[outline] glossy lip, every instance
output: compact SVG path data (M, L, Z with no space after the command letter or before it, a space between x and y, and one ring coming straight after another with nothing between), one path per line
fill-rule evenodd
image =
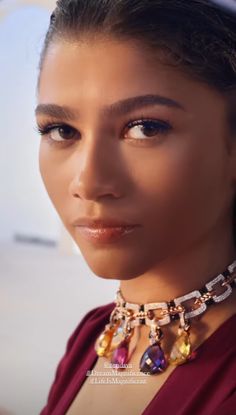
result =
M78 231L84 238L93 243L111 243L116 241L120 239L126 235L132 232L136 227L134 224L134 226L106 227L100 227L100 228L81 226L81 225L76 227Z
M72 222L72 225L77 227L78 226L84 226L88 228L93 228L97 229L106 228L113 227L111 228L122 227L126 227L141 226L137 224L131 224L126 221L113 218L97 218L81 217Z

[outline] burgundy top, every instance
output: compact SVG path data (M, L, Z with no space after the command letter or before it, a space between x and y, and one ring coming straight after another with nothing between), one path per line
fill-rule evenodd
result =
M158 414L173 415L236 415L236 313L228 319L197 348L198 354L196 359L175 368L141 415L154 415ZM92 370L98 358L93 345L109 320L110 313L115 306L115 301L105 305L94 308L84 316L70 337L67 343L66 351L57 368L54 381L49 392L47 404L38 415L65 415L87 377L87 371Z

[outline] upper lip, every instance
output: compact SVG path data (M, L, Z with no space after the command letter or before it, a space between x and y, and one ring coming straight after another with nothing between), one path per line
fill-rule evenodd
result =
M131 224L126 221L113 218L91 218L81 217L76 220L72 223L74 227L75 226L84 226L92 228L97 228L116 227L139 226L136 224Z

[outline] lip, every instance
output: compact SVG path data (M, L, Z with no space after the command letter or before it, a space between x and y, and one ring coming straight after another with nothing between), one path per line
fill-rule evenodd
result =
M120 239L130 233L133 232L137 225L120 226L114 227L111 226L107 227L89 227L82 225L77 226L78 231L84 238L93 243L109 243L114 242Z
M115 228L120 227L141 226L138 224L132 224L127 221L123 220L119 220L115 218L96 218L82 217L77 219L71 224L74 226L84 226L88 228L94 228L98 229L103 228L108 228L110 227Z

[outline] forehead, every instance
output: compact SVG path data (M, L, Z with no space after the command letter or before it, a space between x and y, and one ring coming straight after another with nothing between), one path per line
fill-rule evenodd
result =
M102 90L104 94L108 88L118 91L122 87L132 89L132 86L143 88L149 87L158 82L160 87L164 82L166 86L169 84L172 90L176 87L176 80L180 77L184 80L185 77L175 70L159 62L157 58L155 60L151 53L131 42L121 42L109 40L102 41L72 42L56 41L50 45L46 55L40 77L40 85L39 92L42 95L51 91L60 93L64 89L74 90L75 85L81 92L86 89L87 95L91 89L95 88Z
M205 84L195 81L179 68L168 65L164 62L162 52L157 50L155 55L137 43L129 41L120 41L109 39L102 40L72 41L62 41L58 40L51 43L46 54L41 72L38 93L38 102L43 103L52 103L77 107L88 102L90 108L109 104L129 97L155 93L180 102L183 107L200 106L204 104L215 105L217 93Z

